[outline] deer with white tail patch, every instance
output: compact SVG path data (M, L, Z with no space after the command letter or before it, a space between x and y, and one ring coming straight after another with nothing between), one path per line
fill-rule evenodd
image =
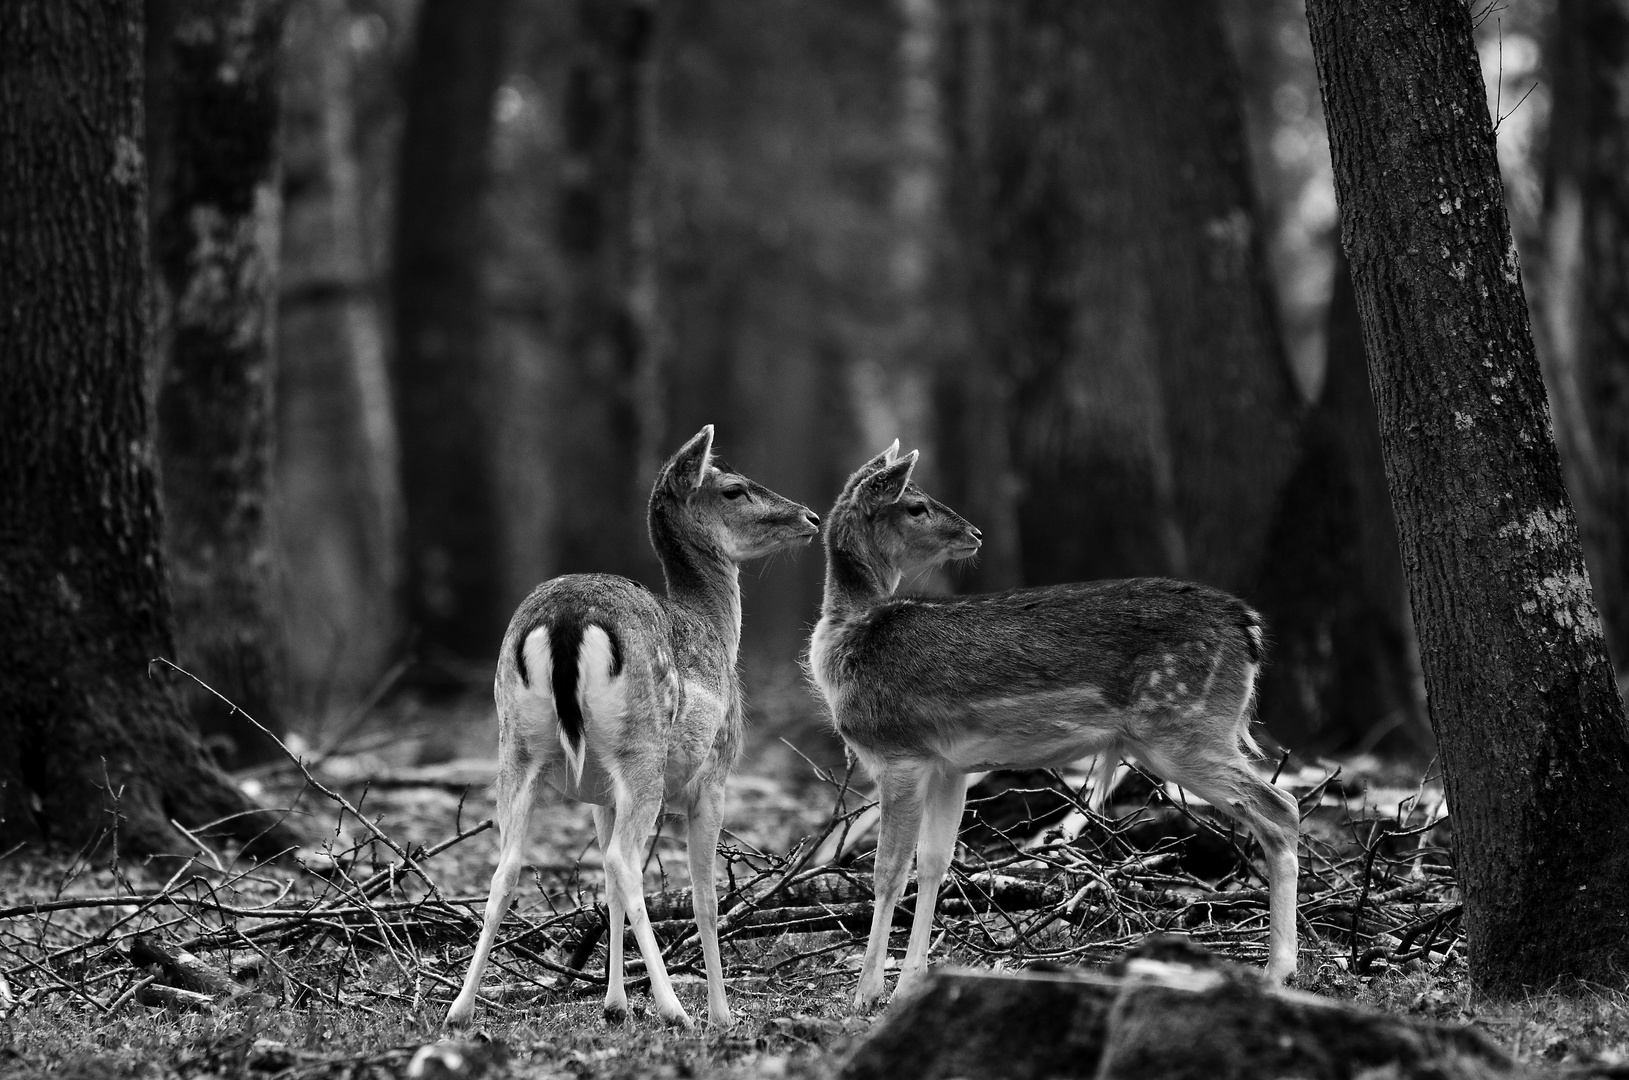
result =
M723 814L725 780L740 748L743 712L736 663L741 633L739 564L811 540L819 526L812 511L714 463L711 453L713 429L708 425L664 464L649 502L649 531L666 579L667 595L659 598L629 579L606 575L567 575L543 583L518 607L503 641L494 685L500 734L496 818L501 848L485 911L484 925L461 991L446 1017L449 1026L468 1023L494 939L514 893L532 810L546 787L591 805L604 860L609 918L606 1017L617 1023L628 1009L623 980L623 919L628 918L645 963L656 1010L666 1021L692 1025L673 990L643 902L643 859L661 809L685 815L694 907L707 973L709 1022L730 1024L718 945L714 863Z
M966 596L911 598L892 596L903 575L977 552L980 531L911 482L917 453L899 457L897 442L850 477L825 525L827 572L822 614L810 642L808 670L839 734L878 784L881 815L875 870L874 917L853 1005L865 1009L882 997L890 926L915 853L918 876L917 904L899 986L905 990L925 968L938 889L953 857L969 772L1000 768L1056 767L1095 754L1128 755L1247 825L1260 841L1267 860L1270 910L1268 977L1281 981L1297 968L1298 804L1255 771L1246 752L1259 752L1249 732L1255 683L1263 659L1264 633L1260 617L1240 600L1204 585L1154 578L1099 581Z

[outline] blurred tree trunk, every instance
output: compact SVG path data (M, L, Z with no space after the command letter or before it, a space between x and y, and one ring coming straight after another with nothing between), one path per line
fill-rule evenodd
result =
M148 674L152 658L173 653L146 387L148 317L141 4L18 0L0 8L0 135L7 192L0 208L0 429L0 705L0 847L38 838L76 846L117 830L118 845L150 853L191 847L169 822L195 828L252 808L245 796L214 768L182 718L171 679ZM274 847L296 838L269 814L248 814L223 822L220 831Z
M1017 587L1025 582L1018 513L1019 482L1012 462L1011 391L1000 353L990 347L1007 332L999 297L985 292L1001 274L992 261L995 231L1002 219L994 184L999 163L993 159L992 133L1004 88L996 86L994 8L982 0L964 0L935 26L941 58L937 73L945 85L935 121L947 135L939 155L946 182L940 225L944 237L935 249L938 290L933 314L940 329L932 343L942 355L934 395L939 488L944 499L975 521L986 536L977 564L955 575L974 591Z
M1303 424L1300 461L1284 488L1253 599L1272 614L1273 658L1260 687L1259 716L1281 742L1311 754L1371 750L1424 761L1433 750L1419 682L1418 661L1381 448L1355 298L1344 258L1339 258L1329 313L1325 373L1320 397Z
M606 570L660 580L645 532L645 505L664 446L658 362L655 225L651 204L650 156L656 104L653 91L658 15L655 0L577 0L574 55L568 75L563 108L564 142L554 237L565 264L565 296L559 310L559 343L564 363L576 376L577 390L560 416L572 465L561 478L562 534L559 551L562 571Z
M1563 977L1615 981L1629 962L1629 904L1621 888L1629 869L1629 731L1611 670L1553 440L1511 236L1469 10L1458 0L1412 2L1309 0L1308 11L1330 133L1343 228L1371 370L1389 482L1454 827L1456 866L1464 893L1471 979L1479 992L1508 997Z
M1558 0L1555 34L1554 87L1546 197L1546 271L1542 293L1546 329L1543 342L1558 440L1578 509L1580 529L1611 655L1618 673L1629 670L1629 93L1629 10L1608 0Z
M287 42L283 150L285 204L279 337L277 525L284 580L285 629L291 673L305 707L319 713L333 698L355 700L380 675L396 642L401 509L395 429L385 368L381 319L364 249L364 206L356 156L349 13L343 0L300 0L290 11Z
M919 374L895 382L895 358L919 361L902 329L910 318L892 275L906 217L897 203L901 32L899 4L810 5L791 0L709 0L663 6L655 49L661 137L652 157L661 252L661 368L668 448L707 421L718 423L720 453L751 476L824 512L830 499L874 439L911 438L926 426L925 403L901 400ZM831 737L815 715L797 661L822 589L820 552L810 549L754 568L744 587L742 666L752 710L753 754L792 756L775 736L789 736L811 755Z
M878 9L886 13L893 38L889 107L878 110L890 123L889 185L886 191L886 249L878 260L874 284L885 307L874 347L858 350L850 362L848 386L859 444L842 449L840 457L851 466L897 438L905 449L921 447L925 453L916 473L922 485L954 499L943 480L962 481L964 454L952 460L945 451L960 451L959 432L947 438L941 398L945 387L959 383L944 368L956 366L966 329L943 287L944 268L954 266L947 249L945 196L947 137L942 79L945 47L945 0L899 0ZM953 570L945 566L926 573L912 582L917 591L943 591ZM1000 549L1001 530L987 527L981 570L987 576L993 554Z
M425 0L417 19L412 65L408 76L395 212L393 291L395 335L394 384L406 515L407 609L422 659L445 669L438 661L490 661L506 621L497 484L488 437L492 421L488 389L483 270L487 247L484 215L495 95L500 79L509 0Z
M274 615L272 542L267 514L271 482L277 241L281 218L277 149L279 118L279 48L286 0L147 0L147 143L153 178L151 243L157 277L158 368L157 439L165 516L165 555L170 568L179 662L268 728L281 729L281 641ZM187 711L207 741L225 740L232 765L269 760L281 753L269 738L202 688L189 683L181 688Z
M957 224L972 250L967 292L975 326L975 354L987 357L1005 386L1023 580L1030 584L1143 573L1172 573L1239 589L1251 583L1262 558L1278 489L1294 462L1297 403L1280 348L1260 259L1229 54L1214 4L1200 0L1149 5L1084 5L1038 0L1003 5L971 0L963 8L955 165ZM993 399L979 377L959 392L968 416Z

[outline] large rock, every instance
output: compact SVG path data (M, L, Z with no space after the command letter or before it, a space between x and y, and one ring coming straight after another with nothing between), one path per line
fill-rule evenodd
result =
M1525 1075L1504 1051L1473 1029L1401 1018L1267 984L1255 971L1226 965L1207 968L1133 959L1119 975L1084 971L1004 974L954 969L934 970L910 999L896 1003L844 1066L844 1080L962 1077L968 1080L1079 1077L1101 1080L1161 1080L1294 1077L1298 1080L1484 1080Z

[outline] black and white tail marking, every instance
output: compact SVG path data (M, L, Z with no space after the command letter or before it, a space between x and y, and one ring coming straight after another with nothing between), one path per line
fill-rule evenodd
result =
M615 631L605 623L568 617L547 625L550 687L559 728L559 738L575 777L580 779L585 761L584 740L585 720L581 692L584 631L591 626L601 630L608 640L610 649L609 678L620 676L623 665L621 643ZM531 679L527 661L527 649L536 634L536 630L516 640L516 663L522 685L530 687Z

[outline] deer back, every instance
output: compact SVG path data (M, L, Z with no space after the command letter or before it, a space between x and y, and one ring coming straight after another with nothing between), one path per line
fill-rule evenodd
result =
M1224 592L1191 583L1145 578L1058 586L956 598L890 600L829 628L819 659L835 726L850 744L881 754L948 757L964 767L1061 763L1112 745L1164 741L1191 728L1195 738L1210 739L1223 718L1230 738L1249 738L1231 724L1248 702L1262 655L1262 625L1253 610Z

